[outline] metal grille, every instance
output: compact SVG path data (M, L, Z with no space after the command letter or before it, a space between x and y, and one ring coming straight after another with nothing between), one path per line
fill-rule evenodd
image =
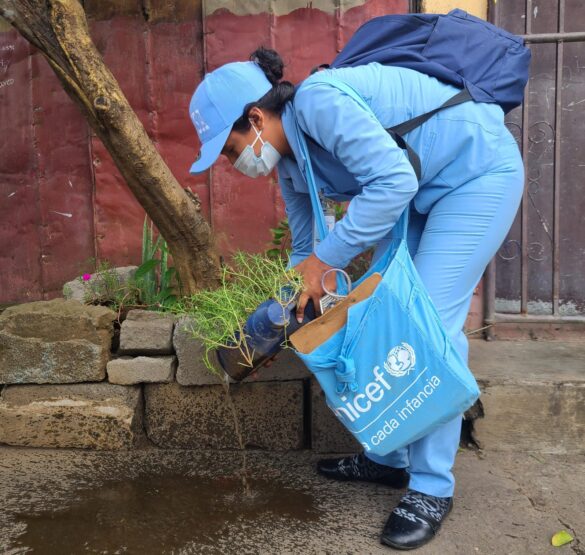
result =
M576 0L536 1L499 0L490 5L490 19L496 24L514 33L523 35L533 54L531 73L523 105L507 115L507 125L516 137L523 154L526 170L526 185L519 214L505 242L486 270L485 280L486 294L485 320L488 338L492 338L497 323L546 323L585 322L585 274L583 270L585 255L585 235L582 230L585 223L585 182L584 177L585 149L579 136L585 126L585 12Z

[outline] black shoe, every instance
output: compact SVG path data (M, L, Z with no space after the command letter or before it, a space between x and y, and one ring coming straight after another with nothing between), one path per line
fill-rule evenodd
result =
M385 525L381 537L381 543L399 550L408 550L417 548L429 542L436 536L442 523L453 507L452 497L436 497L412 490L408 490L398 505L392 512Z
M402 468L394 468L379 464L369 459L362 453L342 458L330 459L323 459L317 462L317 469L319 473L329 478L343 481L358 480L384 484L394 488L399 489L407 487L409 480L409 474L407 470Z

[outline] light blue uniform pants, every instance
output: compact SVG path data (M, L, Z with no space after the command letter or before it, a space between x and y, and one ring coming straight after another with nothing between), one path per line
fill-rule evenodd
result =
M412 211L408 234L408 245L416 267L430 295L455 346L467 362L468 359L468 341L463 331L473 292L490 260L496 253L512 224L521 199L524 181L523 165L517 145L511 135L506 131L502 134L497 161L490 171L459 186L438 200L425 216ZM459 443L462 417L457 417L417 441L386 456L368 455L373 461L397 468L408 468L411 474L410 488L431 495L445 497L453 495L455 482L452 470ZM384 240L377 246L376 255L383 253L388 242Z

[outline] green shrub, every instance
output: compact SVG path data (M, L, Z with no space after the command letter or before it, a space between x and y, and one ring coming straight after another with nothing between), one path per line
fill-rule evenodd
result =
M198 292L188 297L180 298L171 309L176 315L190 315L193 323L191 330L193 337L201 341L205 348L204 363L211 372L218 372L213 362L212 352L221 347L233 348L240 351L245 366L252 366L254 354L248 346L243 329L246 320L257 308L260 304L269 299L276 299L284 308L302 289L302 280L300 274L291 269L286 270L286 263L280 257L272 258L268 256L239 252L234 255L232 265L223 267L220 287L215 290Z

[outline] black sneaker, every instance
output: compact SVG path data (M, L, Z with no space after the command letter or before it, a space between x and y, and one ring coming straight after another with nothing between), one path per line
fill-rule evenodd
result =
M365 481L384 484L396 489L401 489L407 487L409 480L409 474L407 470L403 468L394 468L379 464L369 459L362 453L346 457L333 459L323 459L317 462L317 469L319 473L329 478L344 481Z
M409 550L417 548L431 541L437 534L443 521L450 512L453 506L452 497L436 497L412 490L408 490L398 505L391 513L385 525L380 539L383 544L399 550Z

